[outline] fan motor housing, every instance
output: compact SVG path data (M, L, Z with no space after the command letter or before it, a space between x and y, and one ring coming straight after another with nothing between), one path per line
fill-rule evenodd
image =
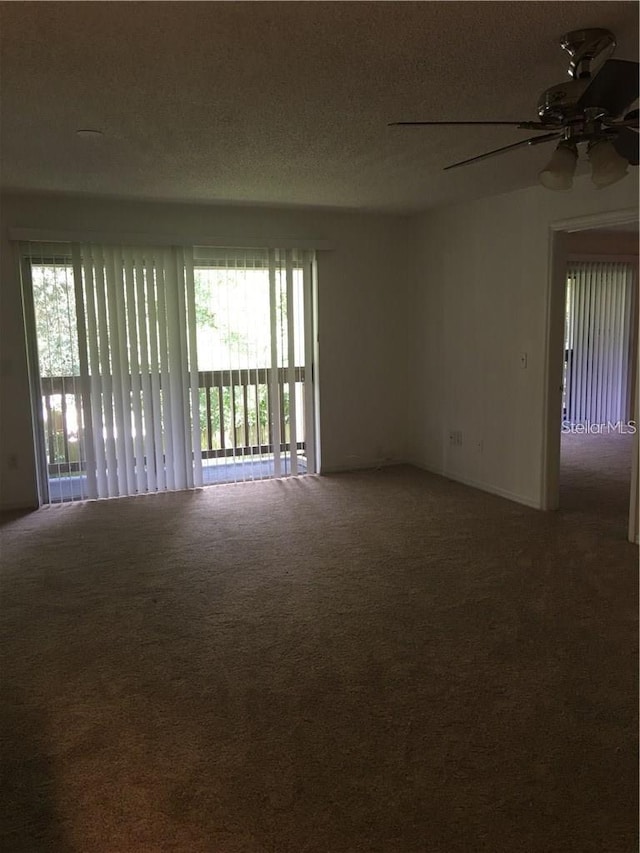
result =
M592 28L569 32L563 36L560 43L563 49L569 53L571 60L568 73L571 79L548 89L543 92L538 102L538 115L543 123L557 124L581 115L577 103L592 79L592 63L596 62L599 64L611 54L616 44L615 38L609 30Z
M549 88L542 93L538 102L537 113L542 122L553 124L560 123L580 113L578 102L581 96L587 87L589 81L585 79L573 79Z

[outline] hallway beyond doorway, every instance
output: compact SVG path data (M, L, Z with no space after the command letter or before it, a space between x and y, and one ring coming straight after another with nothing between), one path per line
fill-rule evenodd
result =
M565 513L584 513L587 524L589 514L597 513L601 521L605 520L615 538L626 538L628 521L633 435L616 433L604 434L586 434L564 433L561 442L560 490L560 508Z

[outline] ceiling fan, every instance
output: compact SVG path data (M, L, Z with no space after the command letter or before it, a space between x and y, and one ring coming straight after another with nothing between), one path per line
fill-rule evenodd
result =
M608 186L625 176L629 165L639 165L638 142L639 110L631 109L639 94L639 63L610 58L616 46L615 36L606 29L591 28L569 32L561 38L560 45L570 55L569 80L545 90L538 101L538 121L394 121L388 126L511 126L537 132L534 136L446 166L448 170L489 158L522 147L557 141L558 145L547 166L539 173L540 183L551 189L569 189L572 185L578 157L578 145L585 143L592 170L592 180L599 187Z

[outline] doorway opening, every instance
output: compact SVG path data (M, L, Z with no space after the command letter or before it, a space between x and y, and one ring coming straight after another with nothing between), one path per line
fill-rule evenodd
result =
M606 521L613 536L637 541L637 527L634 497L637 487L638 409L637 389L638 335L638 228L637 213L606 214L600 226L595 217L586 222L578 220L554 228L553 242L548 397L545 508L596 514L601 521Z
M598 233L601 249L610 249L611 255L594 256L580 250L586 238L593 242L594 236L586 231L575 242L578 253L569 255L567 263L563 389L563 409L560 468L560 507L568 510L591 509L619 524L621 532L626 532L634 432L637 428L633 418L633 352L635 347L633 318L637 299L635 265L631 260L620 260L619 249L625 245L625 234ZM568 249L573 244L570 235Z

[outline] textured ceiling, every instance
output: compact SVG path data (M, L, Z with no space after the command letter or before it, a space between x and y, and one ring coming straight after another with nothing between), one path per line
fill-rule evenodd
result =
M540 91L565 79L568 62L557 41L566 30L591 26L609 27L618 37L617 58L638 59L638 4L634 2L518 2L193 2L2 2L1 150L2 184L5 188L72 192L128 197L332 206L406 212L530 185L550 152L548 146L526 149L444 174L443 165L522 138L527 133L513 128L423 129L387 128L387 122L402 119L533 119ZM76 128L103 129L102 140L77 138Z

